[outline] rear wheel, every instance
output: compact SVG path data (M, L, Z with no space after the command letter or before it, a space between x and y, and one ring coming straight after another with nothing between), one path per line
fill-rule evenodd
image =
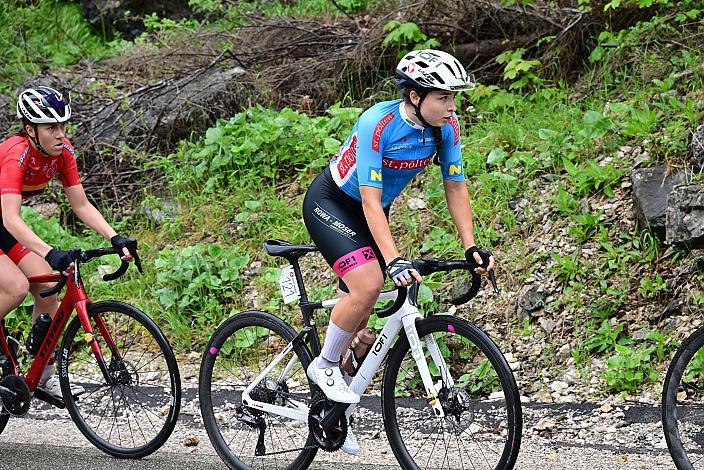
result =
M215 450L228 467L233 469L266 468L304 469L309 466L316 454L317 447L308 427L307 417L312 398L311 387L305 371L312 360L307 349L302 343L289 346L297 335L292 327L274 315L259 311L248 311L237 314L225 321L215 332L207 345L201 366L199 382L199 398L204 425ZM255 402L278 406L283 410L304 414L304 421L286 417L257 408ZM286 352L281 359L250 391L251 407L243 401L242 394L274 361L282 352Z
M1 409L0 412L0 434L3 432L9 420L10 416L10 414L3 409Z
M125 303L114 301L92 303L88 310L92 325L94 338L102 352L110 381L107 381L91 349L91 337L85 333L77 316L73 319L66 331L61 345L60 370L60 384L66 407L78 428L88 440L102 451L119 458L141 458L159 449L172 433L178 418L181 396L180 378L177 363L168 342L156 324L142 311ZM105 324L106 335L102 334L98 324ZM109 347L108 335L114 342L114 348ZM83 393L76 394L81 388Z

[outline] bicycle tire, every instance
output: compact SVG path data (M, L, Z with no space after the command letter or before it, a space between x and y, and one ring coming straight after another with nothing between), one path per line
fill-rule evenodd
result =
M222 460L230 469L271 468L304 469L308 467L318 451L306 422L298 422L247 407L242 404L242 392L296 336L295 330L284 321L265 311L245 311L230 317L213 333L207 345L201 364L199 380L199 396L202 418L211 443ZM305 372L312 359L307 348L301 343L294 346L290 354L290 359L296 358L300 364L292 366L290 372L283 381L278 380L283 376L277 365L264 380L265 387L255 387L249 396L259 395L259 400L286 406L286 401L307 401L308 406L313 395L311 385ZM265 446L265 455L257 455L256 445L251 443L260 437ZM265 429L254 428L254 424L247 423L265 423ZM232 429L236 431L231 440L229 433ZM232 449L236 437L238 449ZM240 365L242 369L232 370ZM289 460L281 461L282 457Z
M5 412L3 408L1 412L0 410L0 434L3 432L6 427L11 416L8 412Z
M83 327L76 315L64 333L59 361L59 380L66 407L73 421L84 436L101 451L118 458L129 459L141 458L158 450L166 441L173 431L178 419L181 401L181 387L179 370L174 354L166 338L150 317L135 307L119 301L101 301L88 306L88 313L93 324L94 336L100 347L113 380L120 383L108 385L94 358L89 341L81 331ZM108 331L116 344L120 357L113 354L95 324L98 315L105 321ZM101 426L107 414L107 407L99 418L89 415L100 406L102 402L110 402L112 406L109 430ZM87 392L77 397L72 394L71 384L83 386ZM110 442L114 432L117 436L118 443ZM123 439L122 433L130 433L130 439ZM121 411L117 409L124 403L127 407Z
M704 468L704 450L702 446L704 434L704 427L702 419L704 415L704 408L702 401L704 397L704 342L704 327L700 327L685 340L677 351L669 366L663 386L662 401L662 421L665 437L670 454L678 470L689 470L697 468ZM694 449L699 450L695 455ZM692 446L688 452L686 448Z
M446 360L456 385L452 388L441 386L438 397L447 416L443 419L436 417L424 396L425 390L418 374L414 374L415 363L410 352L409 342L404 330L389 355L383 376L382 409L385 429L392 449L401 467L405 469L432 468L513 469L521 443L522 412L519 394L512 372L498 347L482 330L464 319L446 315L437 315L417 322L416 327L421 341L428 335L435 337L440 351L447 350ZM430 437L442 434L443 443L437 451L445 450L445 455L436 457L437 439L427 457L428 448L423 448ZM481 445L468 446L464 445L465 436L475 443L478 437L487 436ZM493 445L497 460L495 464L487 462L486 454L491 450L489 444ZM475 365L481 371L477 376L481 382L471 380ZM460 387L463 378L469 378L465 383L466 388ZM437 374L433 379L439 387L440 382ZM471 356L472 346L476 349L476 355ZM411 398L402 398L403 394L409 394ZM449 442L445 437L445 432L449 433ZM429 366L434 363L429 356Z

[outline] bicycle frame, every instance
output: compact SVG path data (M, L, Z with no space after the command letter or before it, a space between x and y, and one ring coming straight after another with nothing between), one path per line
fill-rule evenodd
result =
M94 355L105 378L109 384L113 382L105 362L103 354L98 343L95 339L88 312L88 306L92 303L87 295L80 274L77 262L74 271L67 279L66 292L53 318L49 330L46 334L24 378L30 392L35 392L42 373L54 352L60 337L68 322L74 309L75 309L85 333L84 338L86 342L90 344ZM96 316L94 320L100 333L113 353L117 355L117 347L101 316ZM30 284L58 282L62 276L58 273L28 277ZM22 372L15 357L9 353L9 349L5 335L0 335L0 346L13 363L15 375L22 376Z
M415 325L422 317L416 305L406 298L405 302L397 312L390 316L350 385L351 390L361 396L389 351L394 340L403 328L409 341L412 356L416 363L426 392L426 399L437 417L444 417L444 411L437 397L438 391L433 381ZM253 400L249 394L284 358L294 347L295 339L285 347L242 393L242 403L252 408L304 422L308 422L308 406L304 403L289 399L288 402L296 408L286 407ZM431 334L425 337L425 344L441 374L443 383L448 387L454 386L454 382L448 371L447 366L435 340ZM378 300L396 300L397 291L381 292ZM296 356L289 360L281 375L280 380L291 370L297 361ZM321 302L322 308L331 308L341 299L334 299ZM348 414L352 412L356 405L351 405L347 409Z

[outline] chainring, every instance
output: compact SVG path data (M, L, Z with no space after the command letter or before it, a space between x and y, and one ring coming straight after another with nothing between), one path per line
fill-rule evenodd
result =
M323 429L320 423L327 412L331 411L336 404L324 398L316 398L312 403L310 408L308 422L310 431L318 447L323 450L329 452L337 451L343 444L347 435L347 421L344 413L338 423L333 429L327 432Z
M0 385L10 390L16 394L16 397L11 397L4 393L0 395L4 409L14 416L22 416L26 414L29 409L32 397L29 388L23 379L15 375L9 375L0 380Z

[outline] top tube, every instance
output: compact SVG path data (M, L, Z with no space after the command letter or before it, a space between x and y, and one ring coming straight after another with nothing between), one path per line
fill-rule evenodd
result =
M34 284L48 282L58 282L61 277L61 273L53 273L49 274L45 274L34 276L27 277L30 284Z

